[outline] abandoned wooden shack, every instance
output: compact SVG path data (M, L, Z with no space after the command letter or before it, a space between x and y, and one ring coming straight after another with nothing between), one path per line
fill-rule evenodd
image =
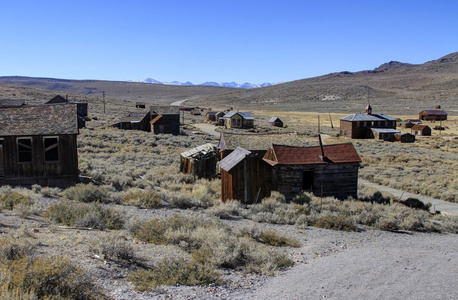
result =
M411 133L416 136L431 136L432 131L430 127L426 125L414 125L411 129Z
M436 121L447 120L447 118L448 114L443 110L437 109L433 110L424 110L419 113L419 119L422 120Z
M180 171L186 174L190 174L198 178L205 178L210 179L216 177L216 171L218 156L216 145L209 143L207 143L181 153L180 156Z
M340 135L343 136L352 138L357 139L374 138L374 131L371 129L396 129L396 125L397 119L383 114L372 114L372 108L369 104L366 108L366 114L362 114L360 113L347 116L340 119Z
M387 141L394 141L395 139L395 134L399 133L400 131L394 129L388 128L371 128L374 139L382 140Z
M50 104L71 103L76 103L77 105L78 124L78 128L84 128L88 119L88 103L80 102L70 102L67 97L65 98L59 95L57 95L50 100L45 103L46 104Z
M275 117L273 117L269 119L269 126L282 127L284 126L283 121L279 119L281 118Z
M253 128L254 126L254 118L251 112L238 112L232 111L227 113L222 117L222 118L224 122L224 126L227 128Z
M411 143L415 142L415 135L408 133L403 132L405 133L399 132L401 133L396 133L394 136L396 141L398 141L402 143Z
M180 108L177 106L153 106L150 110L150 116L151 132L155 134L169 134L178 135L180 132L180 116L179 112Z
M213 111L208 111L206 114L206 121L209 122L219 122L219 119L225 115L225 113L220 111L221 112Z
M75 184L78 179L78 169L77 136L79 132L78 126L77 105L72 103L16 107L6 108L0 108L0 184L17 185L24 185L29 186L35 184L46 186L68 187Z
M145 109L146 107L146 106L145 102L136 102L135 107L141 109Z
M343 144L328 145L309 147L296 147L272 144L263 160L273 166L273 184L272 189L276 190L285 196L287 201L293 200L295 196L304 191L311 192L316 196L329 197L334 197L338 199L345 199L350 197L357 198L358 171L361 160L352 143L347 143Z
M122 117L119 122L112 125L112 126L120 129L129 130L139 130L151 132L150 116L149 113L131 112L126 117Z
M191 115L197 116L200 115L198 116L202 115L202 110L199 108L193 108L190 112Z
M238 147L230 154L218 163L221 173L221 194L223 202L233 199L249 204L260 202L264 198L270 196L271 192L272 178L271 166L254 153L242 148Z
M253 153L257 154L261 157L263 157L272 143L279 144L297 146L306 146L310 144L301 138L296 132L274 133L236 133L225 131L221 132L218 147L221 159L225 157L238 147L244 148Z

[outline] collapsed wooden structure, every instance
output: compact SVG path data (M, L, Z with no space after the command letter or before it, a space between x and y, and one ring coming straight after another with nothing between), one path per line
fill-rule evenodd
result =
M71 103L59 103L43 105L0 108L0 184L19 185L28 185L38 184L44 186L52 186L65 187L73 185L78 181L78 174L77 136L79 132L78 123L77 104Z
M216 168L217 164L218 156L216 145L209 143L207 143L181 153L180 156L180 171L186 174L190 174L198 178L205 178L210 179L216 177Z

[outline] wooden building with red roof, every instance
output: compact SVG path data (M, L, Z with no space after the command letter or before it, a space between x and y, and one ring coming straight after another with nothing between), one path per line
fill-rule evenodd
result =
M312 192L315 196L329 197L327 196L343 199L350 197L357 198L358 171L361 160L352 143L347 143L343 144L327 145L309 147L300 147L277 145L273 144L262 159L273 167L273 189L278 191L285 196L287 201L291 201L295 196L304 191Z

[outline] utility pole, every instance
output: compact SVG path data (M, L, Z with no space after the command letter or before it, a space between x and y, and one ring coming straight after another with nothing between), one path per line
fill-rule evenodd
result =
M105 91L102 91L103 99L103 103L104 115L106 113L105 104L106 104L105 99Z

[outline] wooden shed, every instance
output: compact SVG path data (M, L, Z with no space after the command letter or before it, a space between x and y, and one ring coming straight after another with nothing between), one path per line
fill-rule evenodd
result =
M326 197L330 196L340 199L345 199L349 197L357 198L358 171L361 160L352 143L339 144L309 147L296 147L280 145L272 145L264 157L264 161L273 166L273 180L274 184L271 189L277 190L286 197L286 201L291 201L295 196L304 191L312 192L314 195Z
M283 121L279 119L281 118L275 117L273 117L269 119L269 126L282 127L284 126Z
M205 178L210 179L216 177L216 168L217 164L218 156L216 145L209 143L207 143L181 153L180 156L180 171L186 174L190 174L198 178Z
M252 204L260 201L264 198L270 196L272 181L272 167L258 156L245 149L238 147L230 154L218 163L221 171L221 193L223 202L233 199L239 200L243 203Z
M231 111L226 114L222 117L224 121L224 126L227 128L253 128L254 126L254 118L251 112L239 112Z
M150 110L150 116L151 132L155 134L169 134L178 135L180 132L180 116L179 112L180 108L177 106L153 106Z
M415 142L415 135L413 135L409 133L403 133L399 132L401 133L396 133L394 136L396 141L398 141L402 143L411 143Z
M150 118L149 113L131 112L126 117L122 117L118 123L111 125L114 127L116 127L120 129L129 130L140 130L150 132L151 130Z
M208 111L206 114L206 121L209 122L219 122L219 120L223 115L224 117L225 113L220 111L221 112L213 111Z
M447 120L447 114L444 110L436 109L434 110L424 110L419 113L419 119L422 120L439 121L443 120Z
M413 135L420 136L431 136L431 132L432 132L430 127L426 125L415 125L411 128L411 132Z
M76 103L77 105L78 125L79 128L84 128L86 124L86 120L88 120L88 103L80 102L69 102L68 99L63 97L59 95L57 95L50 100L45 103L46 104L53 104L72 103Z
M380 140L389 141L393 141L395 140L395 136L393 136L401 131L389 128L371 128L372 133L374 138Z
M66 187L76 184L78 176L77 136L79 132L78 126L77 105L69 103L59 104L5 108L0 108L0 184L19 185L34 185Z

